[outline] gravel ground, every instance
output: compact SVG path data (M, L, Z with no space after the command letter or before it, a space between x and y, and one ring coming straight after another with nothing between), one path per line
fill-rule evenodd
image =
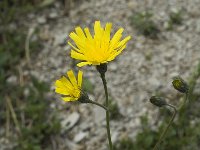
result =
M99 20L104 24L107 22L112 22L114 27L114 32L120 27L125 27L125 35L131 35L132 39L122 54L114 61L108 64L107 80L109 92L112 97L117 103L123 116L121 119L111 121L111 132L114 143L125 136L135 137L140 128L140 116L147 114L151 121L152 127L157 113L157 109L148 102L149 97L156 93L161 93L165 95L169 98L173 98L176 94L171 85L171 78L176 75L180 75L186 79L190 76L200 57L200 0L170 0L166 1L154 0L143 1L135 0L128 0L124 1L120 0L88 0L86 1L77 1L71 8L69 16L63 16L62 6L58 3L53 7L41 13L28 15L30 27L39 28L39 33L33 35L43 40L44 46L37 58L32 61L32 70L28 73L33 75L42 80L52 84L57 79L68 70L72 67L73 63L69 55L70 47L65 43L68 39L68 35L78 24L82 27L92 27L95 20ZM62 132L64 139L62 143L65 150L68 145L70 150L107 150L107 144L104 111L92 105L87 105L65 104L54 94L52 85L52 91L49 95L52 102L52 106L59 109L68 108L59 112L62 120L63 132ZM154 14L153 19L158 25L161 31L157 39L153 40L138 34L131 24L130 18L135 12L139 12L149 10ZM104 99L103 87L99 76L94 67L87 66L80 69L84 71L84 76L88 78L95 86L94 91L90 96L102 104ZM178 11L183 9L183 24L175 27L172 31L167 31L164 26L169 19L170 11ZM65 127L68 121L71 123L71 128Z

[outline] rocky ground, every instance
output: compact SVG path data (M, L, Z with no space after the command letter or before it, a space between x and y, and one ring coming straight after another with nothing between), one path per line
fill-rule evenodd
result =
M132 39L122 54L114 61L108 64L108 71L106 75L110 96L116 101L123 116L120 119L111 121L111 131L113 143L125 136L134 137L140 128L140 116L147 114L153 126L154 119L156 115L157 109L149 103L148 98L155 93L161 93L170 99L174 98L176 94L171 85L172 76L179 75L186 79L190 76L194 68L197 64L200 58L200 4L199 0L171 0L167 1L151 0L140 1L134 0L91 0L83 1L79 0L72 4L68 16L63 14L63 7L60 3L56 3L53 7L47 9L39 13L32 13L28 15L27 24L34 29L38 29L38 32L33 32L31 40L38 37L42 42L44 47L39 53L37 58L31 60L32 70L24 73L35 75L38 79L52 84L52 90L49 94L49 100L52 101L52 107L59 111L62 125L62 134L63 138L61 142L63 149L76 150L107 150L107 142L105 124L105 115L103 109L90 105L81 105L66 103L62 102L53 90L53 82L73 66L72 60L69 55L70 49L67 43L69 33L77 26L85 27L87 26L92 27L95 20L100 20L104 26L106 22L113 22L114 32L120 27L124 27L125 31L125 35L131 35ZM137 33L137 30L132 26L130 17L137 13L146 10L151 10L154 20L159 27L160 32L157 39L151 39ZM90 94L91 98L101 103L105 102L103 87L99 76L94 67L87 66L80 69L84 71L84 77L87 77L94 85L94 94ZM173 30L166 30L166 23L169 19L169 13L173 11L178 11L183 10L183 24L175 27Z

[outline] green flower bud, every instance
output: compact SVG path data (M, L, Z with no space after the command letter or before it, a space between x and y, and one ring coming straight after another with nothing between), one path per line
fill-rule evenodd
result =
M153 96L150 98L150 102L154 105L160 107L167 105L167 103L163 97Z
M174 77L172 83L174 88L180 92L183 93L187 93L189 89L189 87L187 83L179 76L175 76L177 77Z

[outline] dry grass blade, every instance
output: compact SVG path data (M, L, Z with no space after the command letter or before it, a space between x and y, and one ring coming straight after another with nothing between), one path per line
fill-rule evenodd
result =
M30 44L30 39L35 30L35 29L36 28L32 27L30 28L29 29L28 33L25 43L25 53L28 66L31 67L30 53L30 51L29 44L30 46L29 42Z
M12 105L11 100L9 96L6 96L6 102L10 111L12 117L17 130L18 134L21 135L21 131L19 123L17 119L16 114Z

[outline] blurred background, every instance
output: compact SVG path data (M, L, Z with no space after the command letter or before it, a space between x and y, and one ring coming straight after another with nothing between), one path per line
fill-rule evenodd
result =
M113 22L113 33L120 27L124 28L124 36L131 34L132 38L124 52L114 61L108 64L107 78L111 111L111 132L115 150L149 150L153 147L172 115L172 111L164 108L160 109L149 103L149 98L153 95L164 96L169 103L179 107L185 96L174 90L171 84L173 76L180 75L190 86L189 98L190 102L187 110L178 115L161 146L160 150L200 150L200 78L200 0L194 0L96 0L0 0L0 150L108 150L105 117L105 111L93 105L73 103L65 103L55 94L53 85L56 80L70 69L77 70L76 62L70 58L70 48L67 44L69 34L77 26L92 28L94 21L100 20L103 26L107 22ZM90 98L103 104L105 98L102 84L95 67L81 67L84 72L84 83L83 87L89 94Z

